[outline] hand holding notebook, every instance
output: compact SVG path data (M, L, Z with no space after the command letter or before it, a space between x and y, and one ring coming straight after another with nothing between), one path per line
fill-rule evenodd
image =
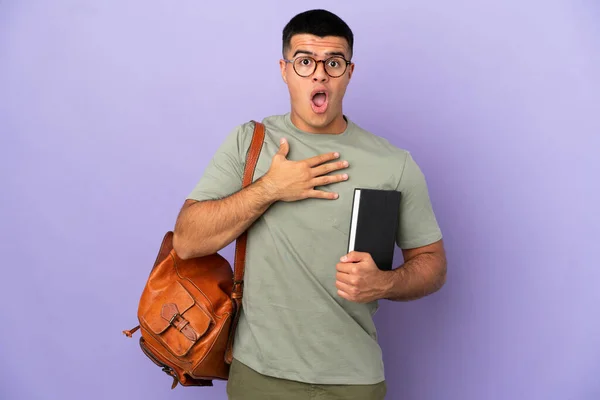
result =
M360 303L366 303L381 299L387 298L393 287L393 279L390 279L392 272L380 270L375 263L369 253L355 251L341 257L340 261L336 266L336 281L335 285L338 291L339 296L349 301Z

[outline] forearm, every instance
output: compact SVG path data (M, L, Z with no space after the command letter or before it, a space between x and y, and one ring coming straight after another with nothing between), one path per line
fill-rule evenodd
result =
M277 199L267 184L260 180L223 199L197 202L183 209L177 220L174 232L174 247L179 256L184 259L212 254L220 250L232 242L254 223Z
M446 262L445 258L435 253L424 253L418 255L406 262L400 267L389 272L391 284L385 295L386 299L394 301L409 301L418 299L431 294L437 291L444 285L446 278Z

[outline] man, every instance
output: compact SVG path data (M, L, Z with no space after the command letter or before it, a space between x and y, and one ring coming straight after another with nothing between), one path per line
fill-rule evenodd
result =
M432 210L424 177L409 153L362 129L342 113L343 97L354 70L352 31L338 16L323 10L311 10L293 17L283 30L283 59L280 63L282 77L289 89L291 110L288 114L272 116L263 120L266 130L265 139L252 184L241 190L242 175L254 125L250 122L242 124L229 135L217 152L182 208L175 227L174 248L183 259L218 252L249 228L244 283L243 310L235 336L234 353L227 390L230 399L361 399L384 399L386 388L381 351L372 317L380 300L405 301L419 298L437 291L445 283L446 264L441 233ZM346 254L353 191L356 187L400 190L402 194L397 243L403 252L405 263L391 272L378 269L369 254L357 252Z

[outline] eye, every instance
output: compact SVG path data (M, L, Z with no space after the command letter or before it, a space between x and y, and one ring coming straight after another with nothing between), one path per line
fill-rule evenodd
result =
M312 62L313 61L309 58L300 58L298 62L300 66L310 66Z
M329 59L327 63L330 68L334 69L338 69L342 67L342 65L346 62L342 58L337 57Z

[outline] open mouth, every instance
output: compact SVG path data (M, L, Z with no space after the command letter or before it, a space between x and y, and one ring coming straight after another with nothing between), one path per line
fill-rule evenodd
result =
M328 93L323 90L317 90L312 93L311 102L312 108L315 113L323 113L326 111L328 103Z

